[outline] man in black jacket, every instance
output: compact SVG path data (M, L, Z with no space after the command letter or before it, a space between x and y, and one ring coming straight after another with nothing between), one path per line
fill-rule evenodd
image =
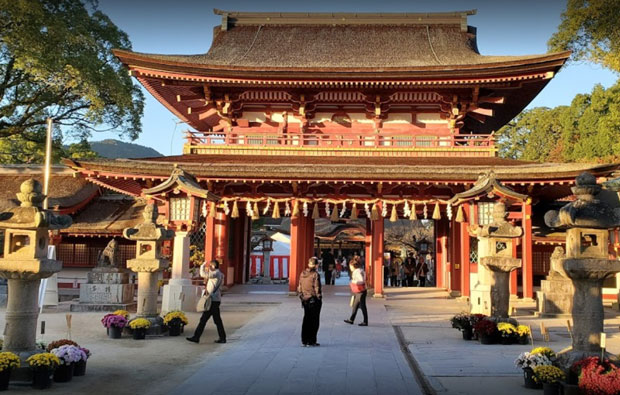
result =
M325 285L333 285L334 283L332 278L332 274L335 267L335 260L333 255L328 250L324 250L324 251L321 257L322 259L322 267L325 274Z
M299 280L298 290L304 312L301 335L302 344L304 347L311 346L320 346L317 342L317 334L319 329L320 319L320 313L322 305L322 297L320 276L317 270L318 261L316 257L311 257L308 263L308 268L301 273Z

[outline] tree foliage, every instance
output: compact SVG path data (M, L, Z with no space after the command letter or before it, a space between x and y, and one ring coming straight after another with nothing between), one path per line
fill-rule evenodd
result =
M412 221L403 219L393 222L385 221L385 228L384 237L386 245L389 246L396 247L402 250L412 251L417 248L416 241L419 241L423 239L432 240L434 239L434 234L433 221L421 221L423 220Z
M523 112L498 132L500 155L505 157L543 162L572 162L579 161L612 162L620 160L620 82L606 89L597 84L590 94L578 94L572 101L570 106L560 106L555 108L537 107Z
M23 142L23 149L32 153L35 145L43 143L46 117L52 117L64 134L78 140L85 139L94 131L111 130L131 139L135 139L141 131L141 118L143 110L143 94L111 52L113 48L132 49L127 35L116 27L106 15L97 10L96 2L87 0L86 5L78 0L0 0L0 136L2 147L14 147Z
M557 31L548 42L549 49L553 51L566 50L574 51L571 57L575 60L585 60L595 62L618 72L620 71L620 29L618 29L618 20L620 13L620 0L567 0L567 10L562 14L561 23Z

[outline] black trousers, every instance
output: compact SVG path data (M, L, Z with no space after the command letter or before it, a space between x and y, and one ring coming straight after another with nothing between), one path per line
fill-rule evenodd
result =
M197 326L193 336L195 339L199 339L202 334L207 323L210 317L213 316L213 320L217 328L218 334L220 340L226 340L226 335L220 313L220 306L221 302L217 301L212 301L210 310L204 311Z
M413 279L413 275L408 275L407 278L407 286L409 287L413 287L414 285Z
M419 276L419 280L420 282L419 287L424 287L425 285L426 277L424 276Z
M325 276L325 284L328 285L332 285L332 270L326 269L328 270L324 270Z
M366 290L360 293L354 293L353 295L354 297L352 309L352 313L350 319L352 321L354 321L358 310L361 308L363 316L363 322L367 324L368 322L368 316L366 302L367 292Z
M301 336L302 344L306 344L308 345L317 343L317 335L320 323L320 313L322 305L322 300L315 299L311 304L310 301L303 301L302 306L304 310L304 315L302 325Z

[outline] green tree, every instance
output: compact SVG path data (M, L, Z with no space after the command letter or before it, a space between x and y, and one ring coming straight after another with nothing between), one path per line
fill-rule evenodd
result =
M523 112L498 132L500 152L500 156L511 158L544 162L565 161L612 162L620 159L620 113L620 82L607 89L597 84L589 94L578 94L572 101L570 106L560 106L552 109L540 107Z
M21 141L30 153L34 151L33 144L41 144L44 140L45 119L51 116L66 135L78 140L83 140L96 130L111 130L131 139L135 139L141 131L141 118L143 110L143 94L111 52L111 48L132 49L127 35L115 26L107 16L98 10L96 0L86 0L86 5L78 0L0 0L0 140L0 146L18 147ZM15 160L25 160L16 156Z
M620 14L620 0L567 0L567 10L563 14L558 30L551 38L548 43L550 51L567 50L573 51L572 60L586 60L601 64L615 71L620 72L620 29L618 29L618 21Z

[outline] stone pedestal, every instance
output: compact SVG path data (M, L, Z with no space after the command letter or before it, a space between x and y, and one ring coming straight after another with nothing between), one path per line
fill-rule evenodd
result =
M174 240L174 247L172 267L172 275L168 284L163 287L162 308L162 312L168 312L173 310L190 311L194 311L197 302L202 291L202 287L192 285L189 272L190 241L187 232L176 232Z
M101 268L97 267L87 274L87 283L80 286L80 300L79 304L72 304L70 310L74 312L95 311L102 311L129 310L135 308L136 304L134 301L134 288L133 284L129 284L129 271L121 268Z
M521 260L510 257L487 256L480 259L481 264L490 270L489 287L490 313L489 315L502 318L508 318L509 314L510 294L509 290L510 286L510 272L521 267Z
M548 276L546 279L541 281L541 291L537 294L538 298L538 308L537 315L543 317L569 317L572 311L573 303L574 288L570 279L558 276Z
M150 204L145 207L144 214L144 223L140 224L135 228L128 228L124 230L123 235L127 239L136 241L136 258L127 261L127 268L138 274L137 316L151 320L151 325L146 334L161 334L163 322L162 318L158 315L158 305L157 301L158 291L158 273L170 266L168 261L161 256L161 245L164 240L168 240L175 236L173 232L155 224L159 213L155 204Z

